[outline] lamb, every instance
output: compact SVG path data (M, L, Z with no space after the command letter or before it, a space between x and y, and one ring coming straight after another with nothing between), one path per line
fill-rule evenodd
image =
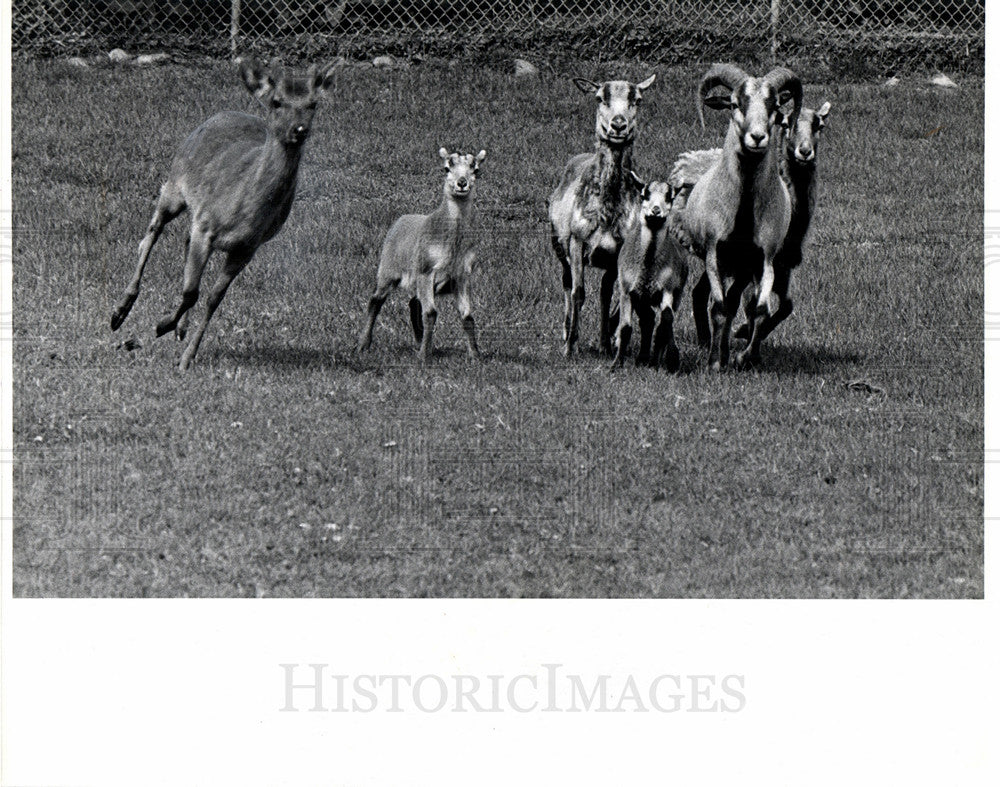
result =
M773 291L778 301L777 310L767 318L761 328L761 342L792 312L792 301L788 294L791 272L801 263L804 243L815 208L815 189L816 155L819 137L831 108L830 102L826 102L817 110L803 108L796 119L786 114L782 121L785 152L781 162L781 175L788 189L791 202L791 218L788 232L782 247L775 259L775 281ZM679 157L671 181L676 187L689 189L721 153L721 149L688 152ZM692 291L692 302L698 328L699 343L708 347L709 333L707 316L708 280L703 274ZM748 314L755 294L754 287L747 287L742 296L744 308ZM734 331L737 338L750 339L750 323L744 323Z
M398 287L410 293L409 307L413 333L420 346L420 357L424 363L431 359L433 334L437 314L435 295L457 293L457 303L467 341L469 355L476 360L480 358L471 306L470 281L475 260L473 199L477 174L487 154L483 149L477 155L452 153L443 147L438 150L446 172L441 205L430 214L408 214L399 217L390 228L383 243L374 292L369 301L367 320L359 338L358 351L362 352L370 347L373 329L380 310L391 292Z
M600 343L602 351L611 353L610 303L617 276L617 262L625 232L626 223L641 201L639 187L631 176L632 152L636 129L636 113L643 94L655 81L655 74L637 84L621 80L596 83L580 78L574 80L576 87L597 97L595 152L573 156L568 162L559 183L547 201L553 249L562 267L565 312L564 329L565 355L572 355L578 336L579 313L585 299L584 266L589 265L603 270L600 294Z
M791 212L789 192L779 173L780 135L775 133L779 105L790 98L794 102L793 116L801 109L802 85L796 74L778 67L762 78L753 78L737 67L729 64L714 64L703 76L698 89L698 116L704 124L702 104L718 109L730 109L731 115L721 155L692 187L683 207L681 222L703 260L710 290L711 342L708 365L718 371L728 363L730 327L745 286L759 277L758 298L749 345L735 359L741 369L755 362L759 351L760 327L768 313L768 305L774 282L774 259L788 231ZM720 85L730 90L730 96L710 96L710 91Z
M657 367L662 360L670 372L679 368L679 354L673 335L674 309L680 301L688 272L688 257L691 251L685 245L686 238L680 225L680 212L672 210L673 190L666 182L653 181L642 189L642 202L625 236L618 262L619 319L617 329L617 349L612 368L622 367L632 332L632 314L637 315L640 329L640 350L636 361L637 365L649 363ZM654 334L657 311L659 320Z
M152 249L166 224L190 207L192 219L186 252L182 301L173 313L161 319L156 328L157 338L174 330L179 340L185 337L189 309L197 303L201 279L211 252L218 249L227 253L225 265L209 296L203 320L183 353L179 368L186 370L194 359L206 328L233 280L251 260L259 247L276 235L286 221L294 199L299 164L319 98L332 84L335 69L331 66L321 73L312 65L304 79L285 75L278 67L264 68L251 59L239 62L240 74L246 88L267 111L264 119L239 112L223 112L210 117L186 139L174 159L169 176L161 188L155 212L139 248L139 263L111 318L111 329L117 330L129 314L138 296L142 276Z

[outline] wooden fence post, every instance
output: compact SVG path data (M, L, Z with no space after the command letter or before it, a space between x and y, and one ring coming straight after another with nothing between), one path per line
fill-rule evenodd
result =
M231 53L235 60L239 46L240 25L241 5L241 0L232 0L231 9L230 43Z
M778 35L777 30L779 22L780 12L780 0L771 0L770 31L771 64L773 68L777 63Z

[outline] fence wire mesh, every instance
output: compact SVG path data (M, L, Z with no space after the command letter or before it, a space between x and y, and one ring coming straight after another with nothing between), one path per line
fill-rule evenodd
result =
M358 59L380 54L486 58L524 54L556 55L596 60L635 58L667 63L698 62L722 58L744 62L801 62L869 76L892 71L935 69L982 73L985 47L985 0L674 0L12 0L13 45L16 52L41 56L94 54L114 48L157 49L225 56L249 50L301 60L337 54Z

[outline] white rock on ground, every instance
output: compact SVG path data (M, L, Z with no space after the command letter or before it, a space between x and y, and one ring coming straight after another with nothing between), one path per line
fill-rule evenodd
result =
M86 60L80 57L69 57L66 62L70 65L75 67L84 68L88 68L90 67Z
M887 87L894 87L899 84L901 80L897 76L893 76L886 80L883 84Z
M135 64L142 66L155 64L167 61L170 56L166 53L157 53L153 54L147 54L139 55L135 60Z
M132 57L124 50L116 48L108 53L109 60L114 63L119 63L128 62Z
M928 79L929 83L936 86L950 89L954 89L958 87L956 83L943 73L939 73Z
M519 78L524 77L533 77L538 76L538 69L530 62L523 59L515 58L513 61L515 76Z

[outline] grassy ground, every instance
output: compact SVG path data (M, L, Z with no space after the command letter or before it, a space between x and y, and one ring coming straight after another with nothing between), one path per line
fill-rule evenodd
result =
M154 321L178 300L185 218L171 225L154 252L139 302L119 334L108 331L109 314L135 263L135 251L176 144L200 121L221 108L252 107L230 66L79 72L54 64L17 64L14 71L15 341L15 596L358 596L981 597L983 592L982 85L943 94L916 86L808 85L807 105L830 99L834 107L821 155L822 194L807 261L793 285L796 313L770 340L760 372L715 376L705 371L686 303L679 324L683 368L677 376L630 366L614 376L594 350L596 277L589 280L581 357L565 363L560 354L562 292L544 226L544 200L568 155L591 147L593 104L562 77L529 84L498 73L423 69L406 72L345 71L317 117L291 218L234 284L187 375L175 370L181 347L171 338L151 340ZM383 232L397 213L432 209L439 196L438 146L490 151L479 185L481 266L474 292L485 362L477 368L462 355L462 334L451 303L443 307L434 365L417 364L401 297L387 303L369 356L352 355ZM665 174L676 152L718 144L724 122L716 115L705 133L694 126L693 72L663 72L644 104L636 157L642 175ZM145 345L133 353L115 346L134 335ZM634 79L653 69L627 68Z

